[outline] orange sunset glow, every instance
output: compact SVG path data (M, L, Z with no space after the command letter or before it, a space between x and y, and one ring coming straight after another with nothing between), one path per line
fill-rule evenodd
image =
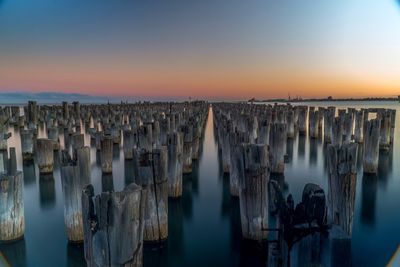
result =
M5 1L0 7L1 60L0 65L0 91L59 92L82 93L105 96L195 98L216 99L280 98L289 96L306 98L331 96L338 97L393 97L400 93L400 14L396 1L374 1L360 2L310 3L275 4L257 1L245 8L235 1L230 5L205 5L193 7L187 3L172 7L130 4L126 6L106 4L94 7L90 15L74 11L66 2L59 6L31 5L32 12L26 16L21 6ZM66 16L58 16L63 8L75 16L75 21L68 21ZM91 7L81 3L83 11ZM102 14L108 14L107 19L101 20ZM138 15L132 18L130 13Z

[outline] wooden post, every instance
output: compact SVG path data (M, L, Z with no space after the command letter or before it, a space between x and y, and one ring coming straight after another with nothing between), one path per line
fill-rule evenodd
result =
M23 188L23 183L22 172L17 171L13 173L6 173L0 174L0 242L8 242L20 239L23 237L25 229L24 209Z
M319 135L319 111L310 108L309 115L309 120L310 138L317 139Z
M63 118L65 122L66 121L69 120L69 109L68 102L64 101L62 103Z
M28 124L34 125L34 127L35 129L38 122L38 111L37 102L35 101L28 101L27 116L28 114L27 118Z
M298 109L299 109L298 118L298 126L299 134L302 135L306 135L307 127L307 115L308 107L306 106L299 106Z
M123 133L123 141L124 159L127 160L131 160L133 157L133 152L132 152L136 145L135 136L135 135L134 131L130 130L124 130Z
M222 131L221 134L221 139L219 143L220 143L222 159L222 169L224 173L229 173L230 165L230 148L229 135L232 130L232 126L230 121L225 121L226 124L223 126L222 124L220 128L218 128Z
M334 107L330 107L325 111L324 116L324 142L326 143L330 143L332 142L333 128L332 130L334 120L335 118L335 109Z
M4 131L0 131L0 151L7 151L8 146L7 145L7 140L10 136L11 138L11 133L7 133Z
M59 150L60 146L59 139L59 132L57 127L48 127L47 130L48 138L54 142L54 150Z
M355 203L355 199L357 175L357 144L353 143L351 144L345 144L338 148L332 145L329 145L328 150L328 158L329 178L328 182L329 186L329 213L330 221L335 224L340 226L349 236L351 236L353 223Z
M286 116L287 134L287 138L294 138L295 134L294 116L294 112L292 108L288 111L287 112Z
M76 160L77 154L76 156L76 151L81 148L83 148L85 144L84 143L84 134L76 133L71 136L71 137L72 155L74 160Z
M331 144L335 146L340 146L342 145L343 135L343 130L342 132L343 127L341 121L339 117L335 117L337 118L334 118L332 126L332 133Z
M160 134L160 143L162 146L166 146L168 143L168 135L171 131L170 118L168 117L164 117L166 118L162 118L159 122Z
M65 149L69 149L71 145L71 138L70 129L67 127L66 127L63 129L64 133L64 147Z
M184 140L183 147L183 174L187 174L192 172L192 150L193 132L193 128L189 125L182 125L178 128L180 128L180 132L182 132Z
M355 112L355 122L354 137L354 141L358 143L363 143L364 139L364 111L362 110L360 110Z
M391 114L390 110L379 110L377 116L381 121L380 135L379 146L380 150L388 152L390 148L390 142L391 122Z
M138 128L138 147L142 149L151 150L153 147L153 137L152 128L151 124L145 124L147 125L143 125Z
M113 144L111 136L107 135L106 135L104 136L103 136L100 142L101 144L100 156L101 160L101 165L102 173L112 173L113 150Z
M53 172L54 159L53 148L53 141L49 139L40 138L38 139L37 140L37 147L36 145L37 153L36 151L37 156L36 156L40 174L49 174Z
M348 144L350 143L352 139L353 125L353 114L349 112L343 114L343 141L342 139L343 144Z
M167 151L165 147L159 149L155 149L151 152L144 150L134 150L134 161L136 165L135 183L148 188L148 192L146 202L147 204L145 212L145 220L144 241L155 242L160 242L164 240L168 237L168 192L167 169Z
M120 192L104 192L94 198L94 190L92 185L86 186L82 193L82 207L84 238L84 247L86 263L90 267L115 267L119 266L128 267L141 267L143 264L143 239L145 202L146 196L146 190L132 183Z
M33 149L34 141L33 139L34 137L31 131L29 130L22 130L20 133L21 144L21 148L23 161L27 162L33 160Z
M10 152L10 156L8 160L8 173L12 175L14 175L17 171L17 166L16 151L15 147L10 147L9 154Z
M261 120L259 125L257 139L257 144L264 144L269 145L270 134L271 124L269 120Z
M200 125L197 124L200 122L192 122L193 133L192 146L192 150L191 157L192 155L192 160L197 160L199 156L200 146L200 139L201 131Z
M77 119L79 123L79 121L81 116L80 111L80 105L79 101L74 101L73 104L73 108L75 115L76 121Z
M183 137L182 133L178 132L174 132L167 135L168 139L168 146L168 193L169 197L180 197L182 194L182 172L183 164L182 166L183 148Z
M64 218L67 236L69 241L73 243L82 242L83 240L83 230L81 198L81 193L83 188L85 184L81 179L79 172L79 167L75 165L65 165L61 167L61 173L62 189L64 197Z
M364 148L363 169L364 173L371 174L376 174L378 170L379 152L380 128L381 130L380 119L369 120L366 124L366 128L364 134L365 134L364 139Z
M232 196L239 196L239 179L243 172L243 148L242 143L249 143L249 137L247 133L241 132L231 132L229 137L230 143L230 169L229 173L230 183L230 192Z
M240 191L239 195L241 219L242 231L243 238L252 240L261 241L266 240L268 235L268 231L264 231L268 228L268 186L269 176L268 147L265 145L251 145L247 144L243 146L243 166L241 167L243 171L240 177Z
M286 152L287 137L286 124L282 123L276 123L271 125L270 142L270 163L271 173L275 173L284 174L284 165L285 161L284 160Z
M393 145L394 141L395 132L396 116L396 111L395 109L391 109L390 112L391 112L391 116L389 117L391 117L390 130L390 144Z

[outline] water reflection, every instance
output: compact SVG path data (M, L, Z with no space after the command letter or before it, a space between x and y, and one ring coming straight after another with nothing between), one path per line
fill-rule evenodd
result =
M69 244L68 242L67 247L67 267L81 267L86 266L86 262L84 256L84 248L83 244Z
M364 174L362 178L361 205L361 224L369 226L374 226L375 224L376 203L377 195L377 189L378 177L375 175L368 175Z
M240 261L240 266L243 267L265 267L267 262L267 254L268 256L267 246L265 243L261 244L257 244L250 242L244 241L243 240L241 244Z
M291 260L295 263L295 266L321 266L322 261L321 256L322 253L321 248L323 247L321 244L320 234L317 234L310 236L305 237L296 244L294 246L291 254L293 255Z
M2 244L0 242L0 251L3 255L5 259L7 265L4 266L13 266L23 267L28 266L27 264L26 249L26 244L24 239L22 239L22 240L10 243ZM3 266L2 263L1 254L0 257L0 266Z
M192 218L193 214L193 183L192 179L190 175L184 175L182 184L183 190L182 195L183 207L183 213L186 219L187 218Z
M54 166L54 171L55 171L59 170L61 162L60 155L59 151L54 151L53 155L54 163L53 168Z
M97 150L96 148L96 166L101 167L101 155L100 150Z
M292 162L293 156L293 150L294 142L293 138L289 138L288 140L287 138L286 153L288 157L288 161L291 162Z
M44 175L40 175L39 180L39 187L40 205L43 210L53 208L55 205L56 196L55 187L55 182L53 174L48 174Z
M120 157L120 149L119 144L113 144L113 160L118 160Z
M110 174L103 173L102 176L102 192L109 192L114 191L114 185L113 176L114 175Z
M357 151L357 172L360 173L362 172L363 164L363 157L364 145L362 144L358 144Z
M310 150L309 159L310 165L315 166L317 164L318 150L318 140L313 138L309 140Z
M298 135L298 156L300 159L304 159L305 155L305 149L306 137L303 135Z
M126 186L134 182L134 161L132 160L125 160L124 164L124 168L125 186Z
M168 246L167 242L165 242L161 244L163 245L145 244L143 252L143 266L160 267L161 267L165 266L168 261Z
M168 252L169 256L168 258L169 266L182 266L182 262L184 253L184 246L183 242L184 238L183 205L182 199L173 199L168 201L168 225L169 229L168 246Z
M382 150L379 154L378 171L379 184L383 186L386 189L388 182L389 176L391 175L392 169L392 159L393 151L392 149L387 152L382 152Z
M36 177L35 166L33 162L24 162L23 167L24 184L25 186L32 185L36 183Z
M229 213L230 220L229 220L230 231L231 257L237 257L240 251L241 246L242 242L242 233L240 217L240 205L239 198L235 197L230 197ZM238 260L234 261L238 263Z
M229 173L222 173L220 177L222 177L222 195L221 212L221 216L222 218L227 217L229 216L231 200L230 187Z
M95 148L96 146L96 140L91 138L90 139L90 147Z

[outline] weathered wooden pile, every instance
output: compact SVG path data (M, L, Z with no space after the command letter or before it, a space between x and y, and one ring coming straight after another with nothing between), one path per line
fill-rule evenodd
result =
M1 165L2 169L0 169L0 242L8 242L21 239L23 237L25 229L24 204L23 193L23 179L22 172L17 170L15 148L10 148L10 157L8 157L7 151L1 151Z
M143 241L158 242L168 239L168 197L177 198L182 197L182 188L183 174L191 174L193 161L199 159L208 111L208 103L199 101L180 103L150 103L91 105L81 105L78 101L71 104L64 102L60 105L39 105L34 101L29 101L26 107L6 107L0 109L0 158L1 188L0 225L0 241L14 240L23 236L24 228L22 185L22 173L16 171L15 149L9 148L11 157L8 159L7 139L11 136L7 131L11 126L20 135L22 157L24 165L36 163L40 174L40 182L54 186L53 170L56 159L61 158L60 170L64 200L64 216L67 237L70 243L85 242L85 257L89 266L141 266ZM123 191L114 193L113 178L113 156L122 146L126 165L134 177ZM91 180L91 172L90 147L85 143L89 141L98 154L102 173L102 192L95 198ZM46 186L39 186L44 190Z

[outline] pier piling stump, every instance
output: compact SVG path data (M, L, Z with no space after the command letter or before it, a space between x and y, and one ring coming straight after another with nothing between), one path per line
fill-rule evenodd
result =
M183 148L183 137L182 133L178 132L174 132L167 135L168 153L168 193L169 197L180 197L182 194L182 172L183 164L182 166Z
M37 138L36 153L37 162L39 169L39 173L42 174L49 174L53 172L54 161L53 146L53 141L49 139L39 138L38 140Z
M93 267L141 267L143 264L143 240L145 201L146 191L135 184L131 184L120 192L104 192L94 198L94 190L92 185L86 186L82 193L82 202L84 237L84 244L85 258L88 266Z
M24 162L32 161L33 159L33 153L34 141L33 139L34 137L31 131L29 130L22 130L20 133L21 147L22 157Z
M167 150L164 146L159 149L154 149L152 152L141 149L134 150L134 162L136 165L135 183L143 186L148 189L146 200L145 220L144 241L153 242L161 242L168 238L168 199L167 162Z
M271 124L270 143L269 141L270 147L270 167L271 173L275 173L284 174L284 168L285 160L284 160L286 152L287 138L286 124L282 123L276 123L272 125Z
M20 239L23 237L25 229L24 207L23 190L23 183L22 172L18 171L12 174L6 173L0 174L0 242L8 242Z
M371 174L376 174L378 170L379 152L380 130L381 128L379 119L369 120L366 124L366 128L364 134L364 148L363 169L364 173Z
M101 147L100 151L101 165L102 173L112 173L113 150L113 144L111 136L107 135L103 136L100 142Z
M344 144L338 148L332 145L329 145L328 150L328 159L329 177L328 181L329 185L329 204L328 212L331 222L339 226L351 237L353 223L355 204L355 199L357 175L357 144L353 143L351 144Z
M267 196L269 176L268 156L267 145L260 145L246 144L243 148L244 175L240 176L240 192L239 196L242 231L243 238L251 240L260 241L266 240L268 235L268 231L264 231L268 228L268 198Z

